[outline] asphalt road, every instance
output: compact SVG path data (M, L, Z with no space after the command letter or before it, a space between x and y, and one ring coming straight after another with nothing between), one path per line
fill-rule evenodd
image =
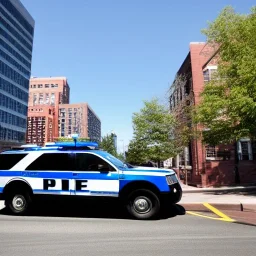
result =
M133 255L147 256L154 255L168 256L173 255L186 255L195 256L202 255L206 256L211 255L240 256L255 255L256 249L256 227L207 219L185 214L182 208L178 208L172 209L172 215L165 216L166 218L154 221L140 221L128 219L122 214L110 212L106 213L101 210L93 211L89 213L77 213L77 209L68 212L66 208L57 207L57 210L48 210L42 214L42 210L32 213L31 216L17 217L5 215L4 211L0 211L0 255L11 256L28 256L81 255L109 256L120 255L128 256Z

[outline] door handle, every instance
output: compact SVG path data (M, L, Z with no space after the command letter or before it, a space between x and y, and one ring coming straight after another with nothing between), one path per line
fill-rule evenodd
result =
M73 173L73 176L78 176L78 173Z

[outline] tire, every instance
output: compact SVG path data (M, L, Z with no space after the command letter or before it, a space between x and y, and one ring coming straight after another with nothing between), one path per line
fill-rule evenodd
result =
M25 191L15 191L13 192L12 192L7 196L5 204L8 211L9 212L12 214L17 215L23 215L27 212L31 201L30 198L29 193L28 193Z
M157 217L160 211L160 203L159 199L156 194L149 190L144 189L140 189L131 193L129 197L127 202L126 207L128 211L131 216L137 219L143 220L152 219Z

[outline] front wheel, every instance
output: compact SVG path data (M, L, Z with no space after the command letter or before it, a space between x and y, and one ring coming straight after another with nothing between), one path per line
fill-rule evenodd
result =
M137 219L143 219L143 220L155 218L158 214L160 210L160 203L159 199L156 194L149 190L143 189L139 189L141 190L137 190L130 194L127 204L127 209L130 214Z
M22 215L27 212L30 200L29 194L25 192L13 192L7 197L6 202L6 206L8 211L13 214L18 215Z

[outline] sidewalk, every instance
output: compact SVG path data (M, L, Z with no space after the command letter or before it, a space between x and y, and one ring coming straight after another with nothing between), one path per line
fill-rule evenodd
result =
M245 194L224 194L208 192L206 193L201 192L203 193L184 193L180 202L181 203L206 203L204 202L211 203L216 203L221 204L219 203L226 204L255 204L256 206L256 193L254 194L247 193Z
M242 186L232 187L210 188L198 188L189 186L182 184L183 193L181 201L179 203L187 210L203 210L204 208L203 203L209 203L218 207L224 210L251 211L256 211L256 186L246 186L248 187Z
M200 188L192 186L186 185L181 182L182 190L183 188L183 193L194 193L211 192L242 192L255 191L256 193L256 183L252 185L242 186L243 185L237 186L224 186L216 188L212 187L206 188Z

